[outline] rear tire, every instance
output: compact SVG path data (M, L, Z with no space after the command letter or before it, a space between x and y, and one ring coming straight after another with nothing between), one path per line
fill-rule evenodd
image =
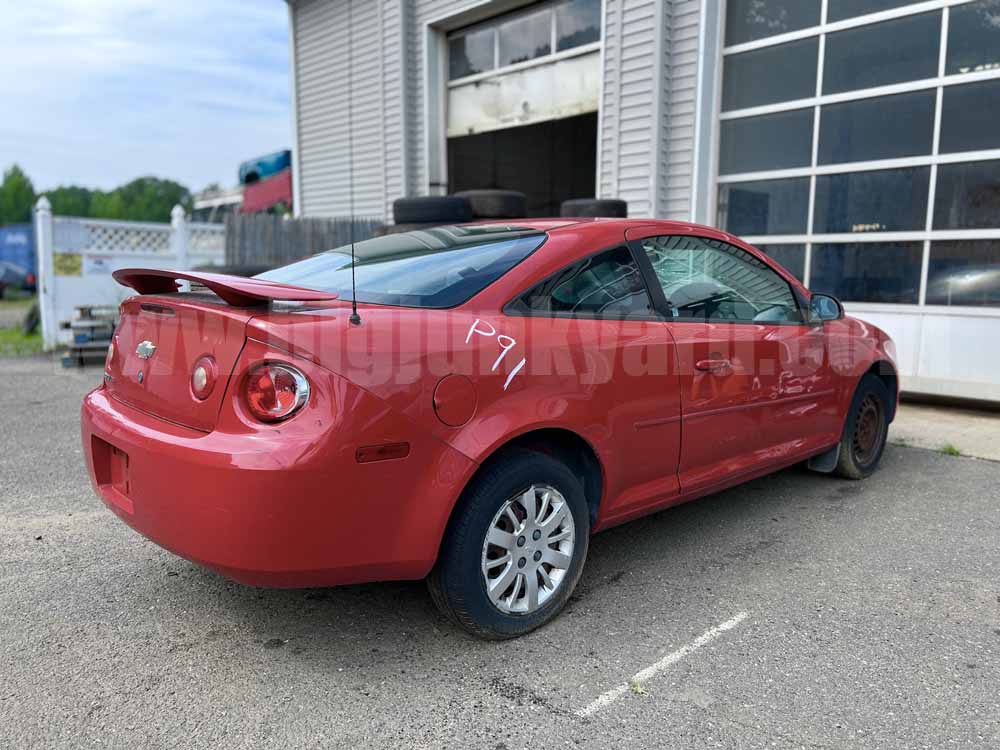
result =
M870 373L863 376L857 388L849 411L841 441L835 473L842 477L857 480L870 476L878 466L886 443L889 421L888 417L891 398L888 388L880 378Z
M565 606L582 573L589 542L589 511L580 482L566 466L552 458L532 451L513 450L487 466L466 490L448 525L437 562L427 581L433 601L448 618L467 632L485 639L507 639L521 636L549 622Z

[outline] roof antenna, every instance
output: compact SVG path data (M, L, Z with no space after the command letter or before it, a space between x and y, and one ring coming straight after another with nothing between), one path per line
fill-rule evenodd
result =
M351 261L352 301L352 312L349 320L352 325L361 325L361 319L358 313L356 294L355 269L354 270L355 260L355 252L353 236L352 236L351 247ZM353 235L353 227L352 234Z
M353 13L353 0L348 0L348 50L348 92L347 113L348 135L349 187L351 255L352 311L349 321L354 325L361 325L361 319L358 313L355 273L356 258L355 253L355 226L353 180L353 132L352 111L353 89Z

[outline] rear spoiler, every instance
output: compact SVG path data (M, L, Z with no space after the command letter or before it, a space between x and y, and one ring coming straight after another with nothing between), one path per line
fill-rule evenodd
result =
M140 294L176 293L180 287L178 280L188 280L202 284L232 306L257 306L265 304L272 300L305 301L326 301L336 299L337 294L298 287L256 279L212 273L137 268L125 268L113 272L112 277L121 284L133 288Z

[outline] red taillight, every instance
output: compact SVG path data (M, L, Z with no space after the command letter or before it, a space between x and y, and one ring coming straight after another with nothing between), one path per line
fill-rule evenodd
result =
M209 355L205 355L197 360L192 371L191 380L191 386L192 392L197 399L203 400L207 399L212 392L217 381L218 369L215 359Z
M295 368L284 364L266 363L252 369L246 381L245 392L247 406L252 415L262 421L269 422L280 421L291 416L307 402L310 390L306 377Z

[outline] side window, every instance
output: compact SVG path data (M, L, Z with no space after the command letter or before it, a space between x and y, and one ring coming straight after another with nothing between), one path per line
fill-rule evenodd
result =
M587 258L560 271L513 300L506 308L507 312L524 315L599 318L626 318L634 316L647 316L652 314L652 305L640 272L627 247L619 247Z
M720 321L771 323L802 323L803 319L791 287L781 276L751 254L724 242L687 236L660 236L643 240L642 244L675 318Z

